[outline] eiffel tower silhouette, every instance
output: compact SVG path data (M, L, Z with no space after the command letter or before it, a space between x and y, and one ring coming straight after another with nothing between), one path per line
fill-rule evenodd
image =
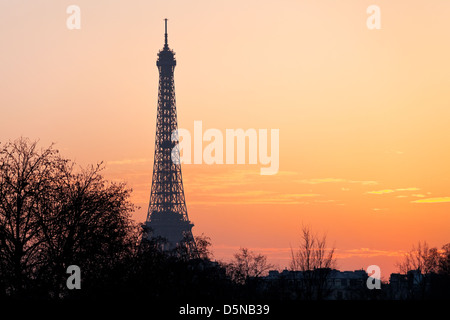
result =
M185 199L182 177L177 129L178 129L174 81L174 70L176 65L175 52L168 47L167 20L165 18L165 43L163 49L159 51L157 65L159 72L159 86L154 161L151 192L146 222L143 226L147 239L162 239L161 245L163 250L170 251L179 248L188 250L190 256L196 256L196 244L191 230L194 225L189 221Z

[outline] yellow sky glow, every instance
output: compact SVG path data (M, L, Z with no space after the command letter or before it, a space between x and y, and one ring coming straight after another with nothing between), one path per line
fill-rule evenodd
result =
M175 83L179 127L193 131L194 121L201 120L204 128L216 128L224 134L226 129L280 129L280 167L277 175L260 176L260 165L182 165L189 218L195 223L193 233L210 235L216 259L230 259L235 248L248 247L268 254L270 260L281 267L289 266L289 245L298 242L302 223L326 234L339 250L341 269L357 269L379 264L383 274L395 271L395 263L400 253L422 239L439 248L449 241L450 211L450 151L448 147L450 134L450 63L450 29L448 25L450 0L376 0L381 9L381 30L368 30L366 8L374 1L359 0L339 1L322 0L308 1L206 1L95 0L57 1L0 1L0 40L2 44L0 63L0 143L23 136L39 140L43 147L54 141L62 153L82 165L104 161L106 178L126 182L133 190L132 200L141 207L134 216L137 221L145 220L151 184L158 84L156 55L163 45L163 18L169 18L169 45L176 53ZM76 3L81 9L81 30L67 30L66 7ZM363 249L368 254L356 256Z

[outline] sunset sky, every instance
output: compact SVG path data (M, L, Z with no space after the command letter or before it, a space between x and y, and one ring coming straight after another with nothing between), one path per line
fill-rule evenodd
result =
M157 54L164 44L164 17L169 19L169 45L176 53L175 80L179 127L193 130L194 121L201 120L204 128L229 129L280 129L280 168L276 175L260 176L261 165L183 165L183 178L189 217L195 225L193 233L211 237L215 259L227 261L242 246L264 254L279 268L288 267L291 248L298 244L302 223L327 236L330 244L336 247L339 270L356 270L375 264L380 266L382 278L387 279L404 252L421 240L439 248L450 240L450 0L347 1L329 0L242 1L54 0L15 1L0 0L0 143L23 136L39 140L43 148L54 142L63 155L83 166L102 161L106 163L105 177L114 181L125 181L134 190L132 201L141 207L135 214L136 221L144 221L149 200L153 160L158 85ZM68 30L66 8L73 3L81 8L81 30ZM374 4L381 8L381 30L369 30L366 25L368 6Z

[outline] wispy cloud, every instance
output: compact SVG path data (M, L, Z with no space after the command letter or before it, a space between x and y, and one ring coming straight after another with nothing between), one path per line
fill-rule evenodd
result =
M376 181L372 181L370 180L366 181L352 180L347 181L350 183L353 183L365 185L376 185L379 183Z
M385 189L383 190L376 191L372 191L366 192L369 194L386 194L395 192L395 190L389 189Z
M357 248L353 249L347 249L341 250L337 249L336 252L336 257L339 258L362 257L368 258L369 257L387 256L394 257L399 257L403 256L405 252L401 250L385 250L365 248Z
M334 183L349 183L367 185L377 185L378 183L377 181L367 180L352 180L340 178L310 178L312 179L308 179L296 180L296 182L304 184L313 184Z
M375 191L370 191L366 193L370 194L387 194L396 192L409 191L416 191L420 190L419 188L411 187L409 188L403 188L391 189L387 189Z
M237 205L260 204L294 205L301 204L310 204L305 199L322 196L319 194L308 193L296 194L297 193L288 194L266 191L251 191L247 192L236 192L224 194L212 194L208 197L201 197L202 201L199 197L189 202L189 204L200 205L209 205L213 206L220 205Z
M133 164L146 163L151 161L153 159L147 158L139 158L137 159L127 159L111 161L107 161L107 165L128 165Z
M313 179L307 179L297 180L297 182L307 184L316 184L327 183L346 182L346 180L345 179L333 178L315 178Z
M183 177L185 184L197 191L205 192L213 190L224 189L232 187L244 186L248 185L257 184L265 178L259 174L259 171L255 172L246 170L240 170L219 168L221 169L219 171L209 172L211 171L199 172L198 171L192 172L184 170ZM279 171L276 176L271 176L271 181L278 181L284 177L297 175L298 173L290 171Z
M434 198L429 198L421 199L413 201L411 202L414 203L443 203L450 202L450 197L436 197Z
M340 259L356 257L361 257L365 258L374 257L384 256L395 257L402 257L406 252L402 250L388 250L365 248L343 249L336 248L335 250L336 258ZM267 247L250 247L249 249L253 251L269 255L271 256L277 254L289 254L293 250L297 249L296 245L288 247L277 247L273 248ZM224 252L235 253L242 247L238 246L220 244L218 245L214 245L214 249Z

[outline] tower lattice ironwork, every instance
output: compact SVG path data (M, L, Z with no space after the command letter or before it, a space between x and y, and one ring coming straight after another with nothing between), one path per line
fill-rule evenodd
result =
M143 227L148 239L156 238L163 239L162 245L165 250L172 250L178 248L187 249L190 255L195 255L196 247L192 232L193 223L189 221L185 199L182 177L177 129L178 129L174 81L174 70L176 65L175 52L168 47L167 20L165 18L165 43L163 49L159 51L157 65L159 72L159 86L156 129L154 161L150 200L146 222Z

